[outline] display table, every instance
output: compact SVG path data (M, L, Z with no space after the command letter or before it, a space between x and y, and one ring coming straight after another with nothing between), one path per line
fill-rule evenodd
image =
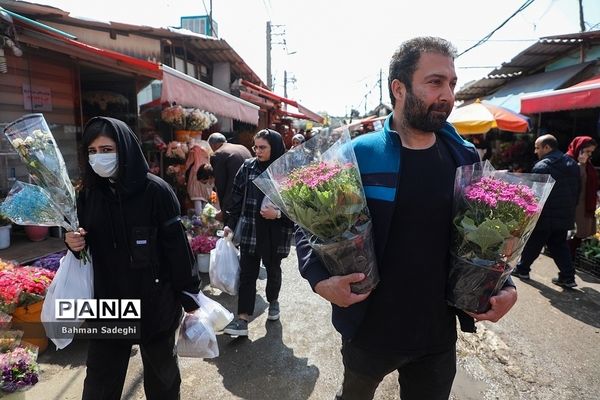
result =
M42 241L37 242L33 242L28 239L23 231L15 231L13 224L13 231L11 235L11 242L9 247L0 251L0 258L5 260L18 262L20 264L24 265L44 256L66 249L66 247L62 238L53 237L49 237Z

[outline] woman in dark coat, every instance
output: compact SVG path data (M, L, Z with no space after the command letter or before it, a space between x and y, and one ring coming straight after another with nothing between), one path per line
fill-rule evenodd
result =
M224 329L224 333L237 336L248 336L248 322L255 311L256 283L259 273L261 260L265 266L267 274L266 296L269 303L268 320L279 320L279 304L278 299L282 281L281 260L289 255L293 224L289 219L278 210L252 182L259 175L266 170L271 163L284 154L285 149L281 134L268 128L258 132L254 138L254 149L256 157L246 160L236 175L233 186L232 205L225 229L226 234L231 234L237 223L238 219L242 219L242 234L240 244L240 283L238 297L238 317ZM245 205L243 208L244 193L246 193Z
M184 229L180 221L179 203L171 187L160 178L148 172L148 165L144 157L137 137L123 121L104 117L96 117L89 121L84 130L82 141L82 156L85 163L83 174L83 186L78 199L78 211L81 228L76 232L67 232L65 242L75 254L87 247L93 260L94 278L94 296L98 299L140 299L141 315L138 338L100 339L89 340L86 377L84 384L83 399L120 399L127 370L132 344L139 344L144 368L144 387L147 399L179 399L180 377L175 350L175 333L182 316L182 307L189 312L198 308L194 300L181 292L199 293L199 279Z
M580 168L581 184L581 188L575 214L576 232L574 237L568 241L572 257L574 258L577 250L583 239L596 234L596 219L595 215L597 200L597 192L599 188L598 174L591 162L591 155L595 151L597 144L595 140L588 136L577 136L570 143L566 154L578 162Z

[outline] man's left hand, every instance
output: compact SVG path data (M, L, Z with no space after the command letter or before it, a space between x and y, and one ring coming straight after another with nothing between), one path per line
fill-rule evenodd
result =
M487 312L479 314L471 313L467 313L477 321L481 321L486 320L494 322L498 321L510 310L517 300L517 293L516 288L510 286L503 289L496 295L490 298L490 302L491 308Z

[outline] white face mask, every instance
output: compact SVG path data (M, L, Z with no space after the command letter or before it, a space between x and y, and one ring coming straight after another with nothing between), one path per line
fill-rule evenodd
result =
M93 154L89 155L89 163L92 168L99 176L107 178L115 176L118 170L118 166L117 153L103 153L101 154Z

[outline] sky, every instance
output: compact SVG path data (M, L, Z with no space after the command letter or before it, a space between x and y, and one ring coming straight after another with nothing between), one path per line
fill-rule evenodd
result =
M217 22L219 38L225 39L266 84L266 23L270 20L273 26L271 64L275 93L284 95L284 70L288 75L287 96L316 112L324 112L336 116L348 115L351 109L357 109L362 114L380 103L379 77L383 76L382 101L389 104L387 85L387 70L391 56L400 43L415 36L439 36L451 41L460 53L472 46L497 28L523 5L532 0L411 0L371 0L367 1L351 0L116 0L89 1L74 0L37 0L41 4L47 4L70 12L72 16L158 27L180 26L180 16L207 15L212 3L213 19ZM473 80L478 80L534 43L539 37L580 32L579 0L535 0L494 33L488 41L459 57L455 61L459 88ZM583 11L586 30L600 30L600 0L583 0Z

